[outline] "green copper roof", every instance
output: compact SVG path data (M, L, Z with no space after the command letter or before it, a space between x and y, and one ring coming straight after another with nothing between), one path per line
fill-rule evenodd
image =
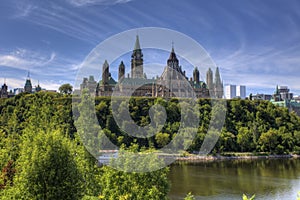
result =
M118 83L111 77L109 77L108 82L109 85L115 85ZM100 79L99 84L102 85L102 80L101 81Z
M32 87L32 85L30 79L27 79L25 85L25 87Z
M197 83L194 81L189 81L192 87L195 88L207 88L207 86L205 82L201 81L198 83Z

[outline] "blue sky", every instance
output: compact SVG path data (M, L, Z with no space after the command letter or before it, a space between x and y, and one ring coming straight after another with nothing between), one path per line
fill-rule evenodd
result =
M192 38L202 45L219 67L225 84L247 85L247 94L261 92L272 93L277 85L288 85L293 93L300 94L299 76L300 72L300 2L296 0L213 0L209 1L199 0L64 0L41 1L36 0L13 0L0 2L0 84L6 77L6 82L10 88L23 87L25 82L28 70L30 70L33 85L37 85L38 80L43 88L56 89L63 83L74 83L77 71L84 59L94 47L109 37L130 29L145 27L158 27L167 28L181 32ZM201 71L203 79L206 71ZM142 47L144 38L140 38ZM167 58L160 60L165 63ZM124 62L129 63L129 59Z

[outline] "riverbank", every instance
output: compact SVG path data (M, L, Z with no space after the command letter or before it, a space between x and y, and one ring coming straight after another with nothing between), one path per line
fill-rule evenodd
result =
M232 160L246 160L265 159L300 159L300 155L295 154L281 155L254 155L249 154L241 155L208 155L204 156L198 155L191 155L191 154L187 156L180 156L176 158L176 161L181 162L202 162L213 161Z

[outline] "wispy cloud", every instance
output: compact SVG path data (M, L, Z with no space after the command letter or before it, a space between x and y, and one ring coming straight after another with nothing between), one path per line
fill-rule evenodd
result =
M300 45L295 45L288 48L282 49L261 46L251 50L245 48L241 48L235 51L224 53L215 57L216 62L221 68L222 75L225 83L228 84L237 84L246 85L253 88L272 89L277 85L288 85L293 90L299 92L300 88L298 81L300 74L299 70L300 56Z
M24 81L26 77L27 72L26 71L30 70L31 76L35 81L40 80L40 83L43 83L45 87L49 88L54 89L62 83L67 82L71 83L74 81L74 77L81 63L80 59L73 59L65 57L54 52L50 52L46 53L36 52L31 50L19 48L9 53L0 53L0 65L3 70L3 73L1 73L1 78L7 78L7 82L10 87L23 87ZM21 81L9 81L12 79L21 80Z
M75 8L63 6L60 3L53 2L46 5L41 3L34 5L37 9L29 15L23 15L22 19L28 21L37 25L45 27L61 33L75 39L83 41L93 45L95 45L106 38L110 34L106 31L113 28L121 27L125 20L132 20L120 15L114 15L110 17L99 11L99 8L95 11L91 6L89 13L77 13L72 9L76 9ZM82 2L77 5L85 5L95 3L104 3L104 1L77 1ZM110 3L121 3L126 1L113 1ZM101 18L102 23L98 23L98 18Z
M134 0L68 0L66 1L75 6L83 6L96 5L94 4L101 5L112 5L126 3Z
M16 12L14 16L14 17L18 18L19 17L26 17L30 15L34 10L38 8L37 6L31 4L19 3L17 4L16 5L17 10Z
M42 55L39 53L24 49L19 48L7 54L0 54L0 65L3 66L10 67L18 69L26 70L26 69L45 66L50 64L55 60L56 56L57 55L53 52L49 55L48 56Z

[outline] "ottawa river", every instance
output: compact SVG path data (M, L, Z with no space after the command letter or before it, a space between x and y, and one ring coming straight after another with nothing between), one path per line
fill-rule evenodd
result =
M207 163L185 164L173 164L170 168L169 178L171 182L171 190L169 195L170 199L183 199L189 191L197 198L195 199L206 200L231 200L236 199L241 200L243 193L249 195L256 194L256 200L297 200L297 193L300 192L300 159L268 159L266 160L260 159L258 160L251 160L217 161Z

